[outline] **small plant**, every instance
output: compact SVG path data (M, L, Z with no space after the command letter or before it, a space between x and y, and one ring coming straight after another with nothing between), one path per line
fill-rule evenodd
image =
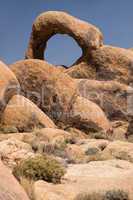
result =
M43 180L48 182L59 183L61 178L65 173L65 169L63 168L59 162L52 158L47 156L35 156L37 157L27 159L27 160L22 161L14 168L13 173L16 178L20 181L22 177L26 178L26 179L35 181L39 180Z
M104 200L129 200L128 193L125 192L121 190L113 190L106 192L106 193L103 199Z
M89 194L85 193L81 194L83 193L77 195L77 197L73 200L103 200L100 194L93 192L95 193Z
M7 134L12 133L18 133L18 129L16 127L12 126L0 126L0 135L2 133L6 134L7 132Z
M127 193L121 190L109 190L111 191L107 191L104 195L99 193L93 192L95 193L90 194L84 193L78 194L76 198L73 200L130 200Z

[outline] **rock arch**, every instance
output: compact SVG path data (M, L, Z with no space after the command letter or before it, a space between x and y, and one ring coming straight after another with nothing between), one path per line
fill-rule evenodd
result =
M29 58L40 59L44 59L44 52L46 48L47 44L47 42L53 35L58 34L66 34L72 37L78 44L81 48L83 53L83 56L87 55L89 50L99 48L102 44L103 40L103 36L99 29L94 26L93 25L78 19L64 12L58 11L50 11L43 13L37 17L33 24L32 31L27 51L26 52L26 58L31 59Z

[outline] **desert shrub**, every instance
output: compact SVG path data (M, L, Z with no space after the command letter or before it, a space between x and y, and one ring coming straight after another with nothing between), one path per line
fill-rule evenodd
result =
M59 162L52 158L47 156L35 156L37 157L27 159L23 161L22 161L13 169L13 173L15 177L19 180L23 177L28 179L31 180L35 181L39 180L43 180L48 182L59 183L61 178L64 174L65 173L65 169L63 167Z
M73 200L103 200L101 196L97 193L93 192L95 193L89 194L85 193L81 194L78 194L76 198Z
M128 193L121 190L113 190L106 192L105 196L104 196L103 200L129 200Z
M3 133L7 134L6 133L8 134L9 133L18 133L18 129L16 127L12 126L0 126L0 134Z
M99 193L93 192L95 193L90 194L84 193L82 193L78 195L77 196L74 200L130 200L128 196L128 193L125 192L121 190L109 190L111 191L107 191L104 195Z

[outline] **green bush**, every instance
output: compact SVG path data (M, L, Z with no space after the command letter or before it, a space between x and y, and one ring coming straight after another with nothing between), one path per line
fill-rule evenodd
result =
M28 179L31 180L37 181L38 180L43 180L48 182L59 183L61 178L64 174L65 173L65 169L63 168L59 162L52 158L47 156L35 156L37 157L27 159L27 160L21 162L13 169L13 173L15 177L19 180L23 177Z

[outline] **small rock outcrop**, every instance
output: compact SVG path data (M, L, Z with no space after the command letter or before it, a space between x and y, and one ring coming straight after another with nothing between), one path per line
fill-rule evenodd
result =
M13 168L13 167L17 165L20 161L34 156L34 154L30 145L26 143L20 141L14 138L11 138L0 142L0 156L5 165L11 168L12 170Z
M25 192L24 191L24 190L16 180L11 173L8 168L4 166L0 160L0 199L3 200L29 200L29 199Z
M104 131L110 133L111 133L112 130L110 122L109 122L104 113L100 108L100 107L96 105L96 104L91 101L90 101L85 98L81 97L77 97L77 98L74 104L73 103L72 111L71 122L73 126L75 126L80 129L86 131Z
M111 121L112 120L120 120L127 121L129 117L128 108L127 110L129 96L132 89L131 87L125 84L122 84L116 81L103 81L84 79L75 79L75 80L77 83L78 90L81 96L88 99L89 100L94 102L99 105Z

